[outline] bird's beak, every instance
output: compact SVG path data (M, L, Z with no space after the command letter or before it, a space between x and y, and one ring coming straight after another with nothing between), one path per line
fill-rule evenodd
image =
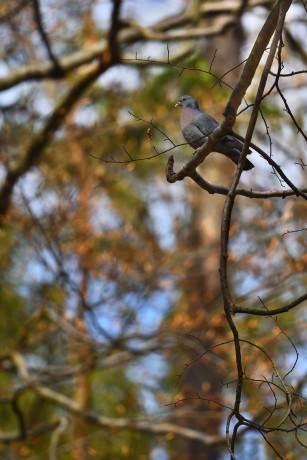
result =
M176 107L181 106L182 105L180 101L176 103L175 106Z

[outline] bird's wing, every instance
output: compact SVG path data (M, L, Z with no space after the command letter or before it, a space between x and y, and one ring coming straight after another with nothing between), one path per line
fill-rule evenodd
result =
M225 145L226 145L230 148L236 150L237 150L240 154L243 148L243 143L231 135L226 135L220 142ZM248 154L252 153L251 152L251 150L249 150Z
M195 117L194 124L199 130L203 135L207 136L213 132L215 128L217 128L219 125L217 121L214 118L207 114L202 112L198 112L200 113Z
M187 143L191 145L192 147L197 148L203 145L205 141L205 137L204 135L193 122L190 124L185 126L182 130L185 139Z

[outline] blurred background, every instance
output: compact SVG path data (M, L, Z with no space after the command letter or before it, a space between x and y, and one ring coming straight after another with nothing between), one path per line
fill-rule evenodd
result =
M164 170L169 153L174 155L176 171L190 158L194 149L185 145L171 148L184 142L180 127L180 109L173 107L183 93L193 95L203 109L221 122L224 108L254 42L275 1L115 0L0 0L0 123L1 131L0 170L0 319L1 368L0 373L0 452L2 460L41 459L59 460L120 459L143 460L211 460L228 458L224 424L235 399L236 365L230 330L225 318L219 283L220 227L224 196L208 194L189 179L173 184L166 183ZM237 197L232 221L229 266L232 291L237 305L254 308L277 308L306 293L306 208L303 199L295 197L266 200ZM259 346L242 343L242 357L245 373L243 415L256 422L277 425L287 412L287 396L283 388L264 383L275 379L274 364L293 393L295 418L306 420L306 302L277 318L243 315L235 317L241 338ZM294 1L285 23L282 73L289 76L278 79L284 101L275 87L263 101L253 141L273 157L296 187L306 186L307 74L306 33L307 15L305 2ZM267 433L268 444L258 430L240 430L236 450L239 459L275 459L278 452L286 460L306 458L306 434L286 421L289 434ZM241 186L249 189L271 190L285 187L265 160L254 151L250 157L256 168L242 174ZM198 170L211 183L229 186L236 166L223 156L212 153ZM236 132L245 135L258 82L257 75L240 109L235 126ZM285 99L296 121L296 126L285 107ZM268 80L268 91L276 79L273 74Z

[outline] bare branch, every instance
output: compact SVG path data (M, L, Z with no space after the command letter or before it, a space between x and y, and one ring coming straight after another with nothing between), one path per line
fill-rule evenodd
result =
M300 232L305 231L307 231L307 227L305 228L294 230L290 230L290 231L288 230L281 235L284 236L288 234Z
M67 115L80 95L96 80L99 75L109 68L113 56L107 53L102 58L101 62L97 64L91 69L80 77L73 86L69 89L64 97L60 101L52 114L47 120L42 130L34 139L28 148L27 153L13 164L7 172L0 191L0 216L3 217L6 213L9 207L12 193L14 186L23 174L36 164L45 147L55 133L64 121Z
M271 68L281 34L286 13L291 4L290 0L280 1L275 5L258 36L251 53L244 66L241 77L231 95L225 110L225 119L221 125L231 129L235 120L235 115L247 89L251 82L261 58L276 27L276 29L271 47L261 78L258 88L255 103L247 131L242 153L238 165L237 169L224 205L221 228L220 278L221 287L224 303L224 309L226 317L234 338L234 344L236 357L237 373L236 396L233 411L228 415L226 432L228 443L228 448L231 455L234 456L234 445L236 437L235 429L231 437L230 432L230 422L235 415L239 422L241 417L239 417L243 386L243 370L239 334L232 316L235 306L230 291L228 280L228 245L232 213L235 199L235 191L238 185L255 126L259 108L270 68Z
M64 76L64 74L63 70L60 65L58 60L54 54L50 43L49 38L44 28L43 23L39 0L33 0L33 4L34 14L38 30L38 31L45 46L50 60L53 64L54 67L53 70L54 75L57 74L57 77L60 78Z
M260 310L258 309L235 306L234 307L234 313L244 313L251 314L259 316L269 316L276 315L287 312L295 307L304 301L307 300L307 294L304 294L285 306L270 310Z

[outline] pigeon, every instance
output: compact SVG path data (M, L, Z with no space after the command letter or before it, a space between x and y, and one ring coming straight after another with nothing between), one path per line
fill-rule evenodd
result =
M206 139L219 125L217 121L214 118L200 110L198 103L192 96L186 95L181 97L174 107L180 106L183 108L181 116L181 127L183 135L187 143L195 149L199 148L205 143ZM241 142L231 135L226 135L214 147L215 151L224 155L231 159L236 164L238 164L243 145ZM245 159L244 170L250 170L255 166L247 159Z

